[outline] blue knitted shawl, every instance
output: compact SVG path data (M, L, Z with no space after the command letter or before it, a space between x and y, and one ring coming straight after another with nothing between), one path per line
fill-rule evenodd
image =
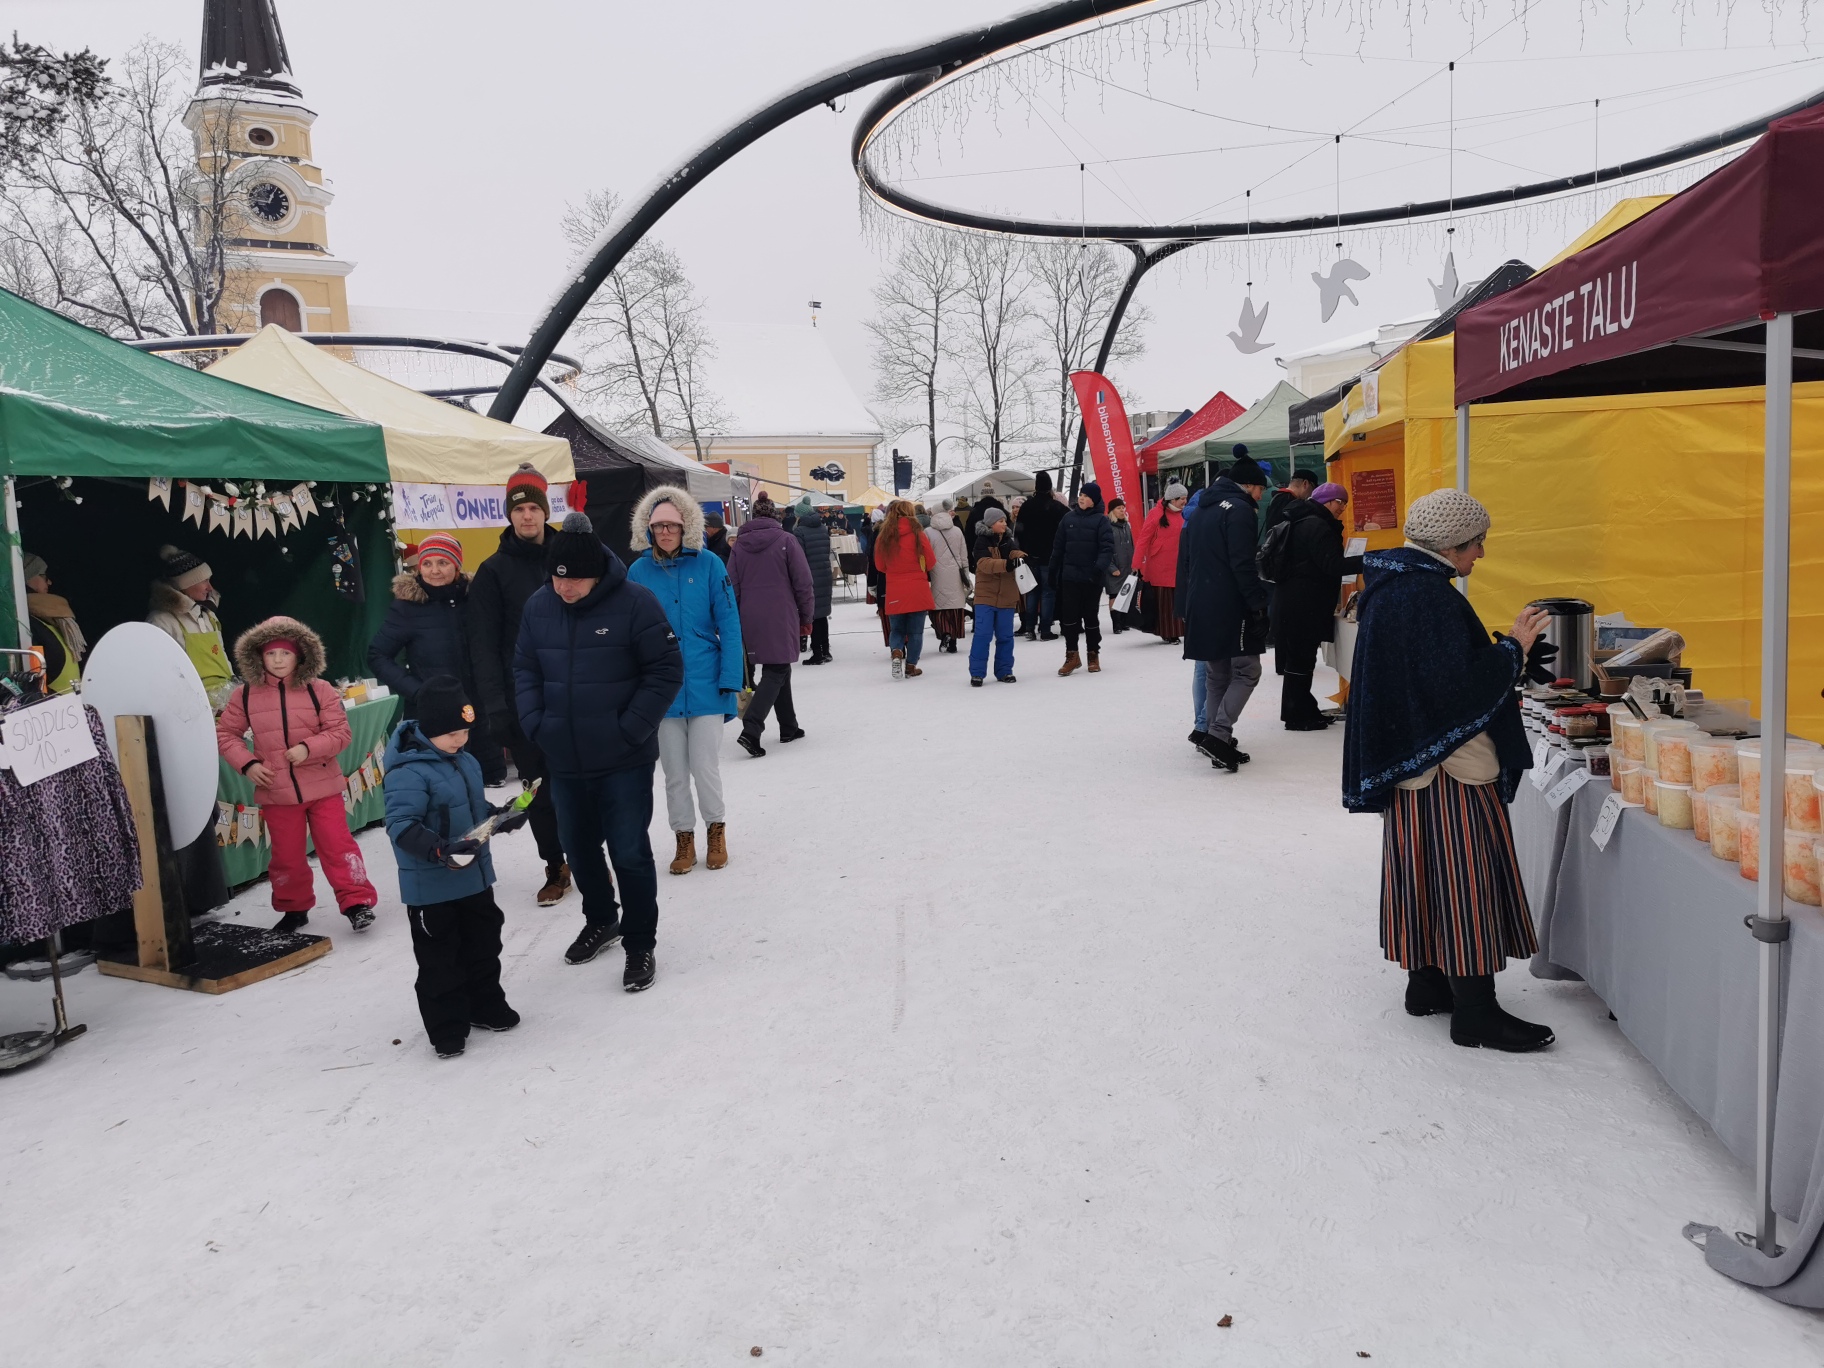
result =
M1450 568L1416 548L1400 548L1366 554L1362 560L1366 585L1357 605L1358 629L1348 698L1343 770L1343 803L1351 811L1385 811L1399 782L1420 774L1480 732L1487 731L1495 744L1500 767L1499 790L1504 801L1511 801L1520 775L1531 764L1515 690L1524 666L1523 652L1512 639L1493 640L1468 601L1453 585Z

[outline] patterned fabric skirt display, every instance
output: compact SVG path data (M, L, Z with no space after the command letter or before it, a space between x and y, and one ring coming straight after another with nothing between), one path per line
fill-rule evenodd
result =
M1155 585L1143 581L1140 596L1138 623L1141 629L1160 637L1166 642L1176 642L1182 635L1183 623L1174 610L1174 589Z
M966 631L966 617L964 609L943 609L930 612L930 620L933 632L940 637L962 638Z
M1385 816L1380 940L1387 956L1409 970L1432 965L1455 977L1498 973L1508 958L1528 958L1539 948L1516 857L1508 813L1495 785L1465 785L1440 772L1427 789L1397 790Z

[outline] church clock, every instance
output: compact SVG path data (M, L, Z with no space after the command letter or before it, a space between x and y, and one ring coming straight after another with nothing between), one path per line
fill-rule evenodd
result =
M290 211L290 198L281 187L270 182L262 182L252 187L248 192L248 201L254 213L267 223L277 223L286 218Z

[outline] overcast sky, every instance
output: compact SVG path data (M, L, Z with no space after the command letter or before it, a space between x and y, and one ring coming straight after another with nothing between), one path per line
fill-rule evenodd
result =
M550 295L565 271L558 222L566 201L597 185L633 193L693 143L802 76L865 53L1012 12L1016 1L922 0L918 4L847 0L678 0L666 5L547 0L278 0L297 79L317 113L316 152L338 195L331 213L331 247L360 265L348 284L354 304L532 311ZM1796 16L1770 30L1758 4L1725 29L1710 11L1625 15L1626 6L1544 0L1525 26L1488 40L1512 2L1487 0L1478 37L1491 64L1465 75L1457 99L1489 111L1607 96L1604 153L1649 152L1674 136L1743 119L1824 81L1824 64L1807 63ZM846 147L860 98L839 113L819 109L776 133L711 177L662 223L660 232L683 256L714 318L800 322L819 298L838 358L862 394L869 384L864 332L879 239L864 233ZM1073 190L1112 186L1091 215L1137 197L1168 218L1229 197L1236 179L1260 176L1258 158L1135 164L1121 158L1236 136L1195 133L1211 119L1132 97L1076 101L1057 128L973 118L948 168L1000 170L1102 157L1104 177L982 177L958 199L1067 215ZM1393 20L1379 36L1311 35L1304 58L1286 57L1287 36L1266 35L1267 60L1214 51L1160 86L1187 103L1308 129L1348 127L1466 41L1450 0L1435 0L1416 34ZM1145 358L1127 371L1130 407L1194 407L1220 386L1249 403L1278 378L1272 351L1244 359L1227 341L1244 293L1230 258L1197 248L1142 287L1155 318ZM1435 237L1350 245L1375 273L1325 326L1304 262L1290 253L1254 297L1274 306L1266 337L1290 351L1428 309L1441 258ZM5 27L28 39L116 56L147 33L196 49L202 0L4 0ZM1584 205L1483 231L1458 258L1465 280L1514 255L1540 263L1583 225ZM1395 202L1443 193L1439 154L1420 151L1350 182L1347 195ZM1588 168L1585 116L1578 110L1509 155L1527 166L1543 156L1553 172ZM1380 121L1420 144L1435 135L1444 87L1436 81ZM1531 178L1484 162L1480 174L1491 185ZM1684 88L1679 84L1734 71L1751 77ZM1320 174L1291 195L1329 196ZM1663 93L1630 106L1622 95L1652 89Z

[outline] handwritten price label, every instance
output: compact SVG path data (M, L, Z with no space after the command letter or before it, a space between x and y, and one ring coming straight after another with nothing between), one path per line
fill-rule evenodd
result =
M1643 805L1624 802L1619 792L1612 792L1604 801L1590 837L1598 848L1605 851L1624 809Z
M80 698L74 695L62 695L7 715L0 744L0 762L11 768L17 782L24 787L97 757L97 753Z
M1579 767L1556 782L1545 794L1545 800L1550 808L1556 810L1572 797L1579 789L1591 779L1590 773L1587 769Z

